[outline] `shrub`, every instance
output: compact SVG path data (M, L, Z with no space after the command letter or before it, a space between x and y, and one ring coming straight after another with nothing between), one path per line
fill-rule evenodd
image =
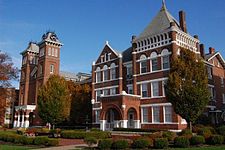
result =
M57 139L51 139L49 138L46 144L46 146L58 146L59 144L59 140Z
M12 138L14 138L14 143L16 143L20 144L24 143L24 139L25 137L20 135L16 135Z
M98 131L96 132L101 131L100 129L96 128L92 128L91 131L95 132Z
M97 131L89 132L83 131L67 130L68 131L63 131L62 130L61 135L63 138L74 139L83 139L87 137L94 137L98 139L104 139L109 138L111 137L111 133L109 132Z
M194 125L192 129L192 130L194 133L198 133L199 130L205 127L205 126L201 124L196 124L198 125Z
M48 138L47 137L43 137L39 136L41 137L35 137L34 142L35 145L46 145L47 141L48 143Z
M141 149L148 148L150 144L149 140L145 138L140 138L135 140L134 140L132 144L132 147L135 148L140 148Z
M24 137L23 142L24 145L32 145L34 142L34 138L32 137Z
M169 143L168 144L168 139L166 138L156 138L154 141L154 148L158 149L162 149L167 148Z
M173 141L175 139L176 135L176 133L174 132L167 131L163 132L162 136L163 138L167 138L169 142L170 141Z
M205 138L203 136L197 135L195 136L193 136L190 140L191 145L198 145L206 143L205 142Z
M180 137L176 137L174 140L174 146L177 147L182 148L186 148L190 146L189 138L184 136L178 136Z
M212 136L212 132L210 128L206 127L205 128L199 129L198 133L196 134L204 136L205 139L207 139Z
M116 140L118 141L114 141L112 145L112 148L115 149L125 149L129 147L128 141L126 140Z
M17 134L23 135L25 133L26 129L24 128L20 128L17 130Z
M154 140L154 139L158 138L162 138L162 132L156 132L148 135L149 138Z
M215 145L221 145L223 143L224 139L224 137L220 135L212 135L207 141L208 144Z
M94 144L97 144L97 139L94 137L86 137L84 140L85 143L88 144L89 148L90 147Z
M192 131L189 129L183 129L185 130L181 130L183 131L179 133L181 134L179 134L180 136L184 136L190 139L192 136Z
M217 133L223 136L225 136L225 125L221 126L217 128Z
M102 150L106 149L110 149L112 145L113 141L110 139L102 139L104 140L100 140L98 144L98 148Z

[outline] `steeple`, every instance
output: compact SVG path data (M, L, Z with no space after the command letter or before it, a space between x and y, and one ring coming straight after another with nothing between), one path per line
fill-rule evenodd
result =
M165 0L162 0L162 6L161 11L163 11L167 10L165 2Z

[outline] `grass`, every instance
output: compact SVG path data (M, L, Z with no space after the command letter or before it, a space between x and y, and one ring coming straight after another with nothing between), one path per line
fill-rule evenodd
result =
M169 149L172 150L225 150L225 145L221 146L208 146L198 147L184 148L179 148Z
M27 150L32 149L34 148L23 146L19 146L5 145L0 145L0 150Z

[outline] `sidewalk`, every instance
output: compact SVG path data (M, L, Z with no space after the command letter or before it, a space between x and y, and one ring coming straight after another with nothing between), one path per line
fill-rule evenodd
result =
M70 145L64 146L52 147L48 148L34 149L37 150L68 150L81 149L88 146L86 145L88 144L78 144L74 145Z

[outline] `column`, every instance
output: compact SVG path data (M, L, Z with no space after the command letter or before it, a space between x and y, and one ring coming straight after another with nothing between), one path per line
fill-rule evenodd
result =
M121 120L122 124L122 128L127 128L128 120Z
M123 76L122 69L123 67L122 56L123 55L119 54L119 68L118 66L119 72L119 94L122 94L123 89L123 85L122 80L123 82Z
M25 115L24 117L24 112L23 110L22 117L21 127L24 127L24 119Z
M134 124L135 122L134 127L135 128L141 128L140 124L140 120L134 120Z
M25 116L24 126L25 128L29 127L29 115L30 111L27 110L25 113L25 114L24 118Z
M106 127L105 128L106 122L106 120L100 120L100 130L105 131Z
M17 126L17 120L18 122L17 118L18 120L17 116L18 118L17 113L16 111L14 118L14 122L13 127L16 128Z
M20 111L18 114L17 123L17 127L20 127Z

